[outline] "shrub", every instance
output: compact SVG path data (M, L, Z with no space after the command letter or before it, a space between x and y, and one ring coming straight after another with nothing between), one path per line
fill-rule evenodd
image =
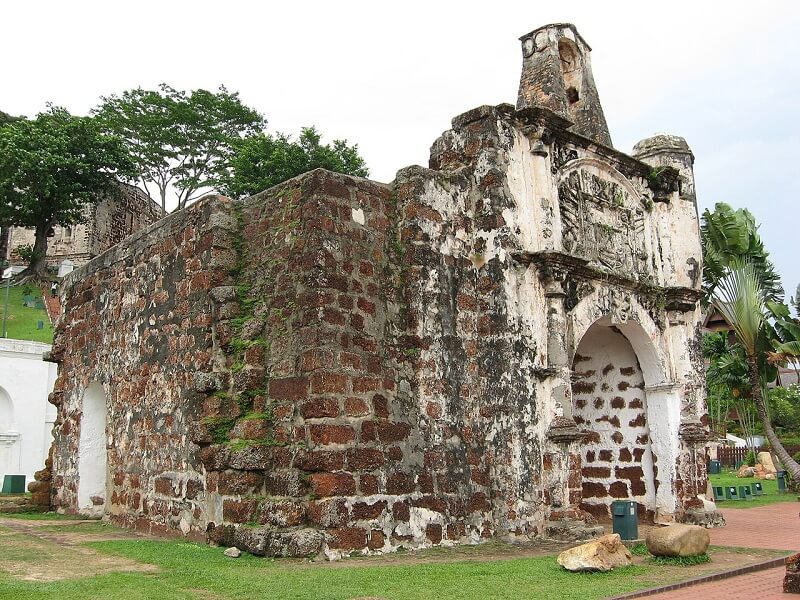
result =
M744 460L745 464L751 467L754 467L756 463L756 456L755 451L751 450L747 452L747 453Z

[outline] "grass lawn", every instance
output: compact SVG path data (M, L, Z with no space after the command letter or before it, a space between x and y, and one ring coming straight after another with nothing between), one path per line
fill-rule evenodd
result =
M342 600L371 597L389 600L494 599L550 598L591 600L671 583L722 569L741 566L736 552L749 553L741 560L756 561L779 555L776 551L710 548L711 564L687 566L658 565L650 558L636 557L639 564L605 573L569 573L558 566L554 556L531 556L497 559L497 553L510 546L497 542L463 548L437 548L415 553L406 552L375 558L347 559L333 563L295 559L272 559L244 554L236 560L223 556L223 549L177 540L135 538L128 532L102 522L65 523L51 514L52 524L41 521L49 515L19 515L20 526L0 525L0 598L51 599L180 599L197 598L221 600L276 599L319 599ZM39 580L25 581L37 574Z
M748 508L781 502L797 502L797 494L792 492L778 493L777 488L777 482L774 480L759 480L752 478L736 478L735 471L729 470L724 470L720 475L708 475L713 486L736 486L738 492L738 486L749 485L757 481L761 483L763 488L763 496L754 496L752 501L737 501L727 500L718 503L718 508Z
M45 310L25 307L23 303L23 288L19 286L10 286L9 291L7 329L7 338L36 341L51 344L53 337L52 326ZM5 301L6 285L1 285L0 290L0 320L5 308ZM41 297L41 291L34 287L31 295L35 298ZM43 330L36 329L39 321L43 321Z
M0 526L0 598L50 599L169 599L202 598L240 600L268 598L285 599L346 599L372 597L390 600L493 599L549 598L593 600L697 576L693 567L663 567L646 561L608 573L569 573L557 565L554 555L482 560L479 553L498 549L491 544L470 548L472 556L458 555L459 549L438 548L416 553L400 553L377 559L350 559L333 563L295 559L271 559L243 554L238 560L223 556L223 549L177 540L131 539L130 533L102 522L67 524L54 519L52 525L42 523L40 517L20 516L36 522L37 537ZM67 577L53 581L24 581L30 573L49 574L55 572ZM52 536L76 535L67 546Z

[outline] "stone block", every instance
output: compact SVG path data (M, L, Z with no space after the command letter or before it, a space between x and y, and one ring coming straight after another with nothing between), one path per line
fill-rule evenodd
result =
M352 475L347 473L315 473L311 475L311 487L314 493L319 497L340 496L349 496L355 494L356 488L354 479Z
M610 534L562 552L557 557L558 564L570 571L610 571L616 567L632 565L632 555L622 543L619 534Z
M705 553L710 543L710 536L706 528L697 525L671 524L664 527L654 527L648 533L645 540L649 552L656 556L692 556Z

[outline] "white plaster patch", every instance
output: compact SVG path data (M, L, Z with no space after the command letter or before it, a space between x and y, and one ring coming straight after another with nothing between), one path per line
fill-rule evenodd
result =
M361 225L365 225L365 215L364 211L360 208L352 208L352 220Z

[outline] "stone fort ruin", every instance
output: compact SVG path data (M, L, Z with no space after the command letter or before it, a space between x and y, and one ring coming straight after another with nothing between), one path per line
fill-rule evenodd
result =
M239 202L213 195L141 231L68 276L52 359L61 364L51 401L59 408L51 460L32 490L60 511L105 515L114 523L160 534L177 534L272 555L342 554L500 539L579 538L608 516L612 499L634 499L646 520L702 520L706 484L703 373L698 324L701 253L691 153L683 138L661 135L641 141L631 157L613 148L594 83L587 44L571 24L545 26L522 37L523 68L517 105L482 106L458 116L431 149L430 166L403 168L391 185L316 170Z

